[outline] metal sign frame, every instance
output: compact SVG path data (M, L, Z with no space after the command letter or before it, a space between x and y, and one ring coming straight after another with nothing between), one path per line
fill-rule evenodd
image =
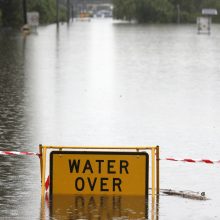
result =
M93 150L97 150L105 152L107 152L108 149L111 154L112 149L113 150L122 150L125 152L127 149L130 153L131 150L138 152L145 151L150 151L151 155L151 179L152 177L151 183L152 191L152 195L153 199L156 195L159 195L160 186L159 183L159 175L160 171L159 164L159 146L150 147L142 146L135 146L121 147L113 146L109 147L105 146L45 146L39 145L40 162L41 178L41 196L44 197L45 193L45 186L46 162L47 150L51 149L52 150L56 149L60 151L65 150L78 150L76 151L82 150L86 151ZM96 152L98 151L93 151Z

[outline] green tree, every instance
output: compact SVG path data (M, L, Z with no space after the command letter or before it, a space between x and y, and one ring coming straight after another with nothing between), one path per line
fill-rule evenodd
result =
M125 0L113 0L114 8L113 12L113 16L117 19L126 19L125 16L126 18L126 13L127 13L125 9Z
M16 26L21 24L23 20L23 18L21 14L22 10L22 8L21 1L15 0L7 0L5 1L1 1L0 8L1 6L2 21L2 25L7 27L8 26Z
M216 8L220 12L220 0L113 0L114 8L113 14L116 19L123 19L127 20L134 19L141 23L142 22L161 22L159 23L168 22L177 22L177 17L179 16L181 23L195 23L197 17L201 15L202 8ZM213 17L213 21L220 21L220 15Z
M1 15L2 25L5 26L21 26L23 23L23 13L22 0L0 0L0 9L2 16ZM26 0L27 6L27 11L36 11L40 13L40 23L51 23L55 22L56 18L56 0ZM66 11L65 7L61 7L61 12L60 14L62 18L66 17L62 15L66 14L65 9Z
M136 19L139 23L146 22L170 22L172 21L173 11L173 5L167 0L114 0L113 3L114 5L114 9L113 14L116 19L123 19L127 20Z
M179 8L180 16L180 20L182 23L191 22L195 22L197 15L199 3L198 0L170 0L171 2L174 6L176 10L175 15L175 19L177 15L177 5ZM197 4L194 3L197 2ZM201 4L201 1L200 2Z
M55 0L32 0L28 2L28 10L31 11L35 11L39 12L40 16L40 23L50 23L55 22L56 16L56 10L55 12L56 5Z

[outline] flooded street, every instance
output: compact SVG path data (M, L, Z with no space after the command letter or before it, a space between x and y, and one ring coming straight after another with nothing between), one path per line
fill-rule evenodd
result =
M0 151L27 151L38 152L38 144L68 146L160 146L160 159L165 157L220 160L220 62L220 25L212 25L211 35L198 35L196 25L143 25L115 22L110 19L97 19L90 22L72 22L68 24L43 26L38 28L38 33L24 37L21 33L12 31L0 31ZM220 164L189 163L161 160L161 189L189 190L205 193L209 200L201 201L160 194L158 201L142 198L126 198L110 197L92 198L82 197L58 199L49 204L47 201L41 201L40 190L40 168L38 156L0 156L0 219L117 219L198 220L211 220L220 218L219 206L220 202Z

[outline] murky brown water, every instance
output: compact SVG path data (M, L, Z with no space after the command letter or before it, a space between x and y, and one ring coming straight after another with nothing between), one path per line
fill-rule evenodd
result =
M0 150L33 151L38 153L38 145L105 145L109 146L161 145L161 158L170 157L201 159L205 158L220 160L219 146L220 140L220 60L220 25L213 25L211 35L197 35L196 25L142 25L114 23L110 20L94 20L90 22L74 22L69 25L63 24L58 28L54 25L40 27L37 34L25 38L18 32L9 31L0 33ZM0 219L8 219L139 219L220 219L220 212L218 206L220 201L219 182L220 165L192 164L177 162L161 161L161 187L182 190L205 191L210 200L204 201L197 201L161 195L158 202L146 198L90 197L59 198L50 203L40 198L40 182L39 159L34 156L0 156Z

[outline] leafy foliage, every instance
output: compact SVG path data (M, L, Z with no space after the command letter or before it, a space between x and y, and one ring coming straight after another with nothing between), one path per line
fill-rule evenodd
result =
M195 22L197 16L200 16L202 8L216 8L220 14L220 0L112 0L114 6L113 15L115 19L121 19L130 21L132 20L136 20L141 23L147 22L160 23L164 23L177 22L179 17L180 22L185 23L191 22ZM25 0L0 0L0 23L4 26L17 26L23 24L23 13L22 2ZM55 22L56 18L56 0L26 0L27 6L27 11L38 11L40 14L40 23L51 23ZM66 0L59 0L61 4L60 9L60 19L65 21L66 17L66 9L63 5L65 4ZM220 15L212 17L214 22L220 22ZM95 1L93 0L86 0L89 1Z
M15 26L21 23L23 18L19 13L16 12L21 11L22 11L22 6L21 1L13 0L4 0L6 1L1 0L0 4L1 12L2 22L4 26Z
M0 20L3 26L21 26L23 23L24 18L23 17L23 0L0 0L0 13L1 17ZM26 0L27 11L35 11L39 12L40 16L40 23L52 23L56 21L56 0ZM66 10L64 6L60 6L60 16L61 20L65 19Z
M28 1L28 7L27 7L29 11L35 11L39 12L40 16L40 23L50 23L55 22L56 16L56 2L53 0L30 0L32 1Z
M220 12L220 0L113 0L114 9L113 14L116 19L130 20L134 19L141 23L146 22L156 22L160 23L177 22L179 17L180 21L184 23L194 22L196 21L196 17L201 16L201 12L202 8L216 8ZM220 15L212 17L214 21L220 21Z

